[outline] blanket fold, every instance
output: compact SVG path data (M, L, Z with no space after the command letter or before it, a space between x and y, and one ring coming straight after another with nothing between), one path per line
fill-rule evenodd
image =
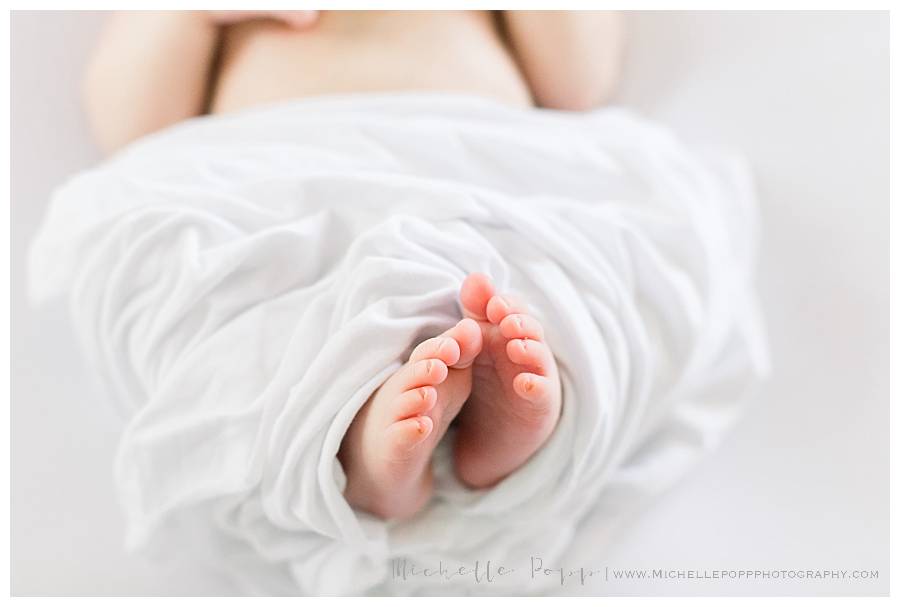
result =
M561 556L585 514L598 507L620 515L670 485L699 455L713 447L740 411L740 396L768 367L752 282L757 212L745 168L727 156L703 154L680 144L665 130L618 108L583 114L514 109L466 95L399 94L307 99L227 115L195 119L139 141L95 169L77 175L58 189L30 255L31 289L36 300L68 293L79 338L109 385L126 423L116 461L116 476L132 546L202 544L256 593L538 592L527 572L530 555ZM453 478L446 443L435 454L437 497L412 521L388 524L352 510L341 495L345 479L335 454L355 413L419 342L452 326L461 316L456 296L463 277L474 270L491 275L501 292L519 293L540 317L560 368L564 398L562 417L548 443L520 469L491 490L470 492ZM480 586L469 576L397 576L391 558L465 565L489 559L516 570Z

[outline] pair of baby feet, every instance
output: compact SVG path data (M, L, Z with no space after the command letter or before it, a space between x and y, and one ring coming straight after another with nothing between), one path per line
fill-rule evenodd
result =
M496 294L490 279L482 274L470 274L461 287L460 298L465 318L447 332L418 344L407 363L381 385L356 415L344 438L338 456L348 478L344 496L352 506L386 519L404 519L417 513L431 498L433 483L431 461L433 451L455 418L458 423L454 447L454 467L459 480L473 488L491 487L519 467L541 447L555 428L561 410L561 387L555 358L543 340L542 326L522 307Z

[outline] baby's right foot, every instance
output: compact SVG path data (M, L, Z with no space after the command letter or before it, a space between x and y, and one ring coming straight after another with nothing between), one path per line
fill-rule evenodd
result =
M408 362L379 388L356 415L342 442L338 456L348 477L344 495L351 505L386 519L410 517L422 508L432 494L431 454L471 392L472 365L482 346L482 333L476 322L465 318L442 335L422 342L413 352Z
M490 278L481 274L470 274L461 287L460 298L465 315L477 321L482 331L483 347L473 366L474 386L472 394L458 421L455 449L455 466L458 477L466 484L475 488L491 487L524 464L546 441L554 430L561 413L561 386L559 374L553 353L545 342L541 324L522 307L517 307L496 293Z

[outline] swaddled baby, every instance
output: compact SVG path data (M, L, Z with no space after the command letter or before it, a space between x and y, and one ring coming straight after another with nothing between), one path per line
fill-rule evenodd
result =
M79 336L127 419L114 466L131 545L209 546L208 562L221 561L255 593L417 592L436 582L466 586L463 577L391 580L390 559L471 566L489 559L519 573L494 580L493 590L523 592L529 555L560 559L585 516L598 510L608 530L670 484L721 437L740 409L740 396L766 366L753 286L755 204L743 165L726 155L701 153L681 144L670 132L622 108L589 109L602 102L615 78L619 44L616 16L607 13L349 12L255 14L125 13L112 18L88 73L87 103L99 142L117 154L59 186L31 253L32 288L40 298L67 292Z
M206 109L220 113L287 98L354 91L423 90L476 93L515 106L539 105L572 110L588 109L605 99L616 76L620 42L617 14L603 13L451 12L432 13L253 12L120 14L112 17L87 76L88 109L99 140L108 150ZM344 438L339 457L347 476L345 496L352 505L387 519L410 517L422 508L432 494L431 455L452 422L457 425L453 457L458 478L472 488L490 487L521 466L545 442L557 423L561 405L560 381L551 346L545 342L540 320L529 313L527 303L497 292L488 276L473 273L461 286L459 296L464 316L455 327L416 346L408 362L377 390L359 412Z

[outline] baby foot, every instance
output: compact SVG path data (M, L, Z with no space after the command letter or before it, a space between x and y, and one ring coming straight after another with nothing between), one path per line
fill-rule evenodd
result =
M407 363L383 383L356 415L343 439L338 456L347 476L345 497L352 506L386 519L405 518L413 515L426 504L432 493L431 455L435 447L470 394L472 381L472 363L482 347L482 333L475 321L466 318L440 336L426 340L416 347Z
M552 353L543 340L543 329L536 319L508 300L495 294L493 285L488 277L482 274L470 274L464 282L460 294L464 315L478 322L483 336L483 348L473 364L473 390L468 402L459 416L454 455L456 472L461 481L472 487L481 488L492 486L518 468L543 445L554 429L561 411L561 389L558 369Z

